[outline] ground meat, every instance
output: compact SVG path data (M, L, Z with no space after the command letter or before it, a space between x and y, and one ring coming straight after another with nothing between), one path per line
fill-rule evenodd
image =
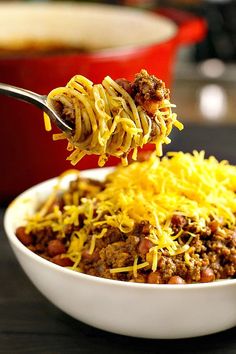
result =
M188 251L175 255L170 255L169 251L165 248L158 251L157 268L152 270L153 262L152 248L156 246L149 240L152 227L149 222L144 220L136 224L131 232L125 233L116 227L104 223L90 226L86 229L87 237L82 250L79 267L84 273L95 276L123 281L140 282L155 284L177 284L207 282L216 280L236 277L236 228L225 225L217 219L212 221L199 224L194 220L178 214L174 214L171 219L172 236L176 236L181 231L178 237L178 242L181 247L187 244L189 246ZM87 227L84 223L85 215L78 215L78 226L67 224L64 228L63 234L49 226L33 229L28 233L25 226L20 226L16 231L16 236L29 250L58 265L69 268L75 264L67 253L71 238L74 232ZM64 203L65 193L69 193L69 198L75 198L74 194L79 190L79 199L88 196L93 197L104 187L104 183L88 180L78 180L71 183L69 190L62 195L56 201L56 205L62 210ZM134 271L116 272L110 272L115 268L132 267L136 261L140 264L145 262L145 267L137 270L137 275ZM105 227L106 231L103 237L95 239L95 249L91 253L91 242L95 235L99 235ZM96 216L96 204L94 204L94 216ZM106 215L102 215L103 221Z
M174 214L171 220L171 225L174 232L176 233L187 224L187 220L183 215L179 215L175 214L175 216Z
M165 99L169 99L169 90L165 88L165 83L161 80L157 78L153 75L149 75L146 70L141 70L140 74L137 74L133 83L131 83L132 95L137 105L139 105L151 116L153 116L161 102Z
M150 229L150 223L147 221L142 221L139 223L135 224L134 228L133 233L138 236L142 235L142 234L146 236L149 235Z
M135 226L134 231L135 235L126 235L115 228L111 228L103 238L98 240L96 244L96 249L99 250L99 255L96 259L96 262L84 263L83 271L88 274L119 280L156 283L180 284L198 282L207 282L222 278L230 277L234 277L236 272L236 257L234 232L227 230L225 238L224 246L219 248L218 236L214 234L207 238L201 236L201 232L192 239L191 246L190 258L191 266L185 263L184 254L170 257L168 251L164 251L158 263L158 267L156 272L151 272L151 267L138 271L138 275L135 279L132 272L111 274L108 269L124 267L133 265L135 256L139 256L139 263L146 261L146 256L149 250L153 245L146 237L149 231L150 224L143 222ZM189 227L187 219L181 216L171 218L174 226L183 227L187 230ZM184 237L184 243L190 238L187 232ZM206 235L203 230L202 235ZM219 257L219 249L221 249L220 255Z
M151 119L155 115L158 109L162 111L166 111L166 108L160 108L160 107L165 99L169 100L169 90L165 88L164 82L153 75L149 75L146 70L142 70L139 74L136 75L135 79L132 83L126 79L122 78L117 79L116 82L125 90L129 93L134 100L137 106L140 106L148 115ZM153 118L151 121L151 130L150 135L149 142L152 142L157 136L161 135L160 127Z
M105 245L110 244L120 241L124 241L125 239L124 234L118 229L114 227L109 227L103 239L100 239L101 243L104 239L106 243L107 244ZM97 246L100 250L102 247L99 247L99 243L98 241Z
M165 88L165 86L164 82L153 75L149 75L147 71L143 69L139 72L141 73L136 74L134 82L131 83L132 91L133 95L139 94L139 95L143 97L144 100L154 99L158 100L169 99L169 90Z
M122 78L116 80L117 83L131 95L137 105L141 106L147 113L151 118L155 114L160 105L161 102L166 99L169 100L170 98L170 94L169 90L165 87L165 83L153 75L149 75L147 71L143 69L135 77L135 81L131 82L126 79ZM158 127L154 125L152 130L155 131ZM153 136L155 133L153 131Z
M118 85L122 87L125 91L131 95L132 95L132 93L131 82L128 80L124 78L120 78L116 80L115 80Z
M176 256L170 256L167 250L164 250L161 257L159 258L157 270L153 273L150 266L138 271L137 277L134 277L133 272L110 273L110 269L132 266L135 258L138 256L139 262L145 262L150 255L149 250L154 245L147 238L150 228L149 222L142 222L134 227L133 234L125 234L115 227L110 227L106 226L108 230L104 237L96 240L96 248L91 255L89 249L92 233L88 238L87 245L82 254L82 259L80 263L80 267L84 273L96 276L125 281L140 282L145 282L155 284L180 284L198 282L210 282L218 279L233 278L236 274L236 230L230 230L224 227L211 228L211 235L204 230L193 237L190 244L191 248L189 252L190 260L190 265L185 262L184 254L180 254ZM60 255L66 253L67 247L65 244L67 237L63 240L57 239L55 235L49 227L36 233L26 234L25 228L21 227L16 230L17 237L32 251L49 260L61 266L72 266L73 262L67 257ZM184 245L189 237L187 230L192 228L192 223L188 221L185 217L175 214L172 218L172 227L178 231L181 226L184 230L182 241ZM97 228L96 232L102 231Z
M67 106L58 99L59 100L55 100L55 98L51 103L56 111L66 124L68 124L73 130L75 127L75 111L74 107Z

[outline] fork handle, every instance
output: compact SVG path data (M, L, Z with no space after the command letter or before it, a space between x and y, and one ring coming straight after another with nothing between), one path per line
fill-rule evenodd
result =
M30 103L44 110L45 110L47 96L40 95L31 91L21 88L3 83L0 83L0 94L2 94L6 96L15 98L25 102Z
M47 96L45 95L41 95L31 91L11 85L3 83L0 83L0 94L2 94L6 96L15 98L24 102L32 104L43 110L58 127L59 129L68 134L71 134L73 130L70 126L63 121L63 120L57 113L53 107L50 107L50 105L47 101Z

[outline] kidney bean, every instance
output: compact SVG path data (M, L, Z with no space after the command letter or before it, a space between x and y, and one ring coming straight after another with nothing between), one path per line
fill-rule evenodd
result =
M152 272L148 275L147 279L147 283L154 284L158 284L162 283L162 279L160 274L157 270L156 272Z
M31 234L26 233L25 228L26 227L18 227L15 232L18 239L26 246L28 246L32 244L33 240L33 238Z
M56 239L54 240L49 241L47 249L48 253L51 257L53 257L55 256L66 252L66 249L64 245L61 240Z
M217 230L219 226L219 222L216 220L212 220L214 221L211 221L208 225L212 233L215 233Z
M90 261L88 262L96 261L100 258L99 253L97 250L94 250L92 254L89 253L89 250L84 250L82 253L82 259L85 260Z
M71 259L66 257L64 258L63 258L59 255L57 255L52 258L52 262L58 265L63 267L72 266L74 264L72 260Z
M148 235L150 231L150 225L149 224L145 224L142 229L142 233L146 235Z
M42 253L46 252L46 248L44 244L39 244L41 243L35 245L35 252L38 253Z
M229 259L235 266L236 264L236 253L235 255L231 255Z
M201 275L200 282L204 283L207 282L211 282L215 280L215 275L212 269L208 267L209 268L204 269L201 271Z
M185 281L182 277L178 276L173 276L169 279L168 284L185 284Z
M138 246L138 250L140 254L145 254L149 252L149 250L153 245L151 241L147 239L143 238L140 242Z
M187 221L185 217L181 215L176 214L174 215L173 215L171 220L172 224L176 226L177 227L181 228L186 225Z

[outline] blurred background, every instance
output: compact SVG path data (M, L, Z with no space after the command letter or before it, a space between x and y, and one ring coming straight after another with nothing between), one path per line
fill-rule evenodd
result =
M215 124L236 123L236 117L235 113L236 103L236 39L236 1L232 0L210 0L206 1L190 0L181 1L163 1L163 3L183 9L202 16L206 21L208 28L205 38L196 45L180 48L177 59L173 91L174 100L177 105L179 113L184 121L196 122L208 124Z
M0 1L0 81L23 87L46 95L54 87L65 85L72 75L79 73L84 75L95 82L100 82L107 74L114 78L123 77L131 79L135 73L144 68L164 80L171 89L171 101L177 105L176 111L181 121L186 125L211 126L236 125L236 0L135 0L89 1L70 1L37 1ZM0 175L0 200L7 200L24 189L42 180L57 175L71 166L65 161L66 155L65 144L53 143L50 135L44 131L40 112L35 108L5 97L0 97L0 114L5 132L0 140L0 150L5 149L6 153L2 158L3 168ZM79 169L95 167L97 159L88 157L79 164ZM58 4L65 7L58 10L54 8L44 14L45 7ZM73 5L88 8L84 13ZM111 12L105 5L115 5ZM36 7L31 14L31 5ZM163 18L168 22L163 24ZM18 8L22 3L24 7ZM33 39L37 37L38 42Z
M172 87L172 101L176 103L178 112L183 121L209 124L222 123L236 123L236 117L234 113L236 108L236 27L236 0L127 0L93 1L91 0L82 2L112 4L144 9L151 11L155 9L166 7L189 12L189 13L200 16L206 20L208 28L205 38L196 44L181 46L178 51L174 71Z
M189 12L205 19L208 27L205 38L196 44L181 47L178 52L174 74L172 93L173 100L176 104L179 115L184 122L191 122L209 124L215 124L236 123L236 117L235 113L236 105L236 0L161 0L157 1L151 0L126 0L118 2L130 6L139 6L144 8L169 7Z

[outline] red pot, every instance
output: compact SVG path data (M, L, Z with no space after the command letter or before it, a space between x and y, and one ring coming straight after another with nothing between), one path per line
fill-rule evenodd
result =
M95 82L100 82L107 74L114 78L125 77L130 79L143 68L163 79L169 87L171 83L176 51L181 44L193 43L203 38L206 28L205 22L201 19L185 13L171 9L156 10L149 22L152 23L154 15L157 22L165 22L168 26L161 29L161 39L148 39L141 43L133 41L132 45L125 40L137 26L132 22L138 17L143 31L139 37L144 33L146 20L142 24L142 16L150 15L133 9L113 7L100 5L89 5L89 14L105 13L108 8L125 21L130 21L130 25L126 31L127 23L121 24L120 31L125 30L121 44L115 48L96 50L89 53L59 54L45 54L39 53L7 55L0 57L0 81L28 89L45 95L52 89L58 86L64 86L73 75L80 73ZM0 111L2 130L0 142L1 156L0 191L0 201L6 201L33 184L56 175L72 167L66 159L67 154L65 141L53 142L50 133L45 132L41 112L36 108L19 101L1 96L0 101ZM38 21L42 22L45 16L44 12L51 8L53 15L55 6L63 7L65 18L69 8L76 15L84 4L17 4L3 5L4 12L0 6L0 20L3 28L2 20L10 30L18 25L18 19L22 16L32 29ZM83 159L77 167L81 169L96 167L97 161L96 157L90 156ZM8 33L1 30L0 39L0 48L7 44L12 47L15 42L4 41L4 36ZM95 36L98 31L96 27L96 21L92 20L91 27ZM24 33L15 43L19 45L27 43L19 39L28 35ZM108 24L108 28L103 28L104 34L110 31L112 26ZM11 36L17 36L22 28L20 26ZM58 16L54 16L51 31L54 27ZM31 10L38 6L39 8L31 17ZM20 8L16 18L10 15ZM66 33L67 27L62 28L63 20L59 25ZM163 35L169 25L168 36ZM32 30L28 34L32 42ZM42 24L40 28L44 30L47 27ZM172 20L165 21L166 17ZM114 34L114 29L112 29L112 37ZM86 37L90 38L91 32ZM9 6L7 12L5 6ZM115 163L114 159L109 163Z

